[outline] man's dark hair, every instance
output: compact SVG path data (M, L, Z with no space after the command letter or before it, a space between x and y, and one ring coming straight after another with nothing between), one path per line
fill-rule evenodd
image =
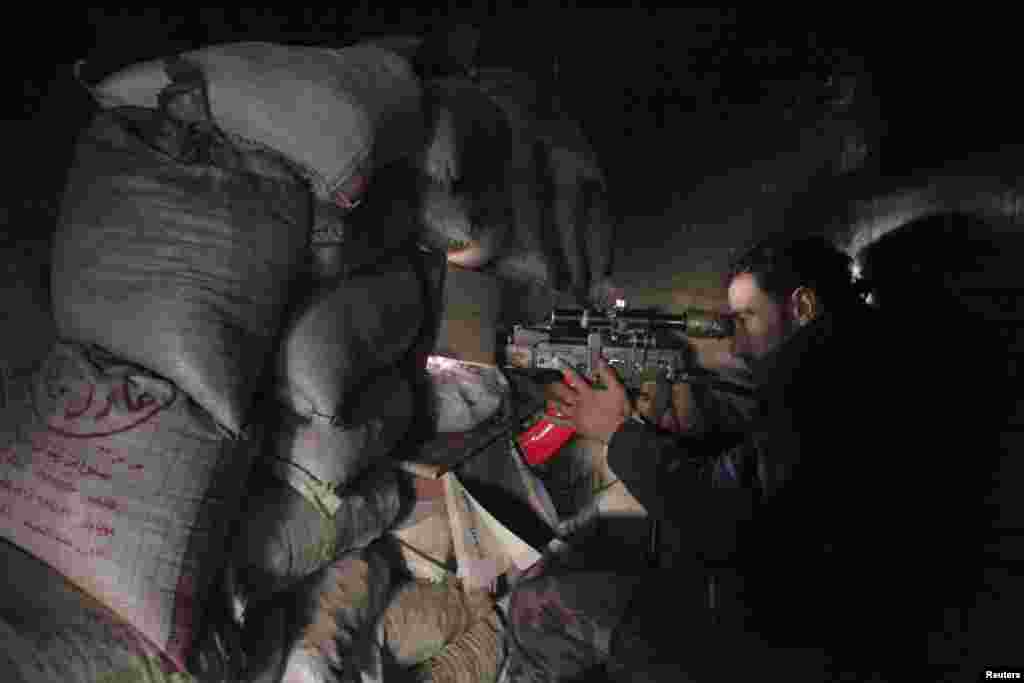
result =
M796 289L802 286L813 290L826 308L843 308L853 305L857 300L852 273L852 259L834 246L830 241L821 236L794 237L778 234L760 241L733 260L729 272L729 283L738 275L746 273L753 275L758 286L775 300L781 303Z

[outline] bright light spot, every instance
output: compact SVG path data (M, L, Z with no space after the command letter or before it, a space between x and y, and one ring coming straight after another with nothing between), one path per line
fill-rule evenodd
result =
M460 361L449 357L432 355L427 358L427 368L429 372L442 372L452 370L460 365Z

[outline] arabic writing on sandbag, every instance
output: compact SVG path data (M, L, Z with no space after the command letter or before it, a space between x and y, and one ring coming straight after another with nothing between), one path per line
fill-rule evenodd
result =
M111 436L131 430L147 422L157 414L174 403L177 392L171 383L158 383L162 396L147 391L131 377L110 378L102 384L67 370L60 362L44 374L35 396L36 412L46 416L47 429L65 436L75 438L97 438Z
M145 466L123 455L115 435L137 427L170 404L129 385L130 380L118 378L114 382L98 383L74 374L61 376L51 373L33 395L33 406L46 428L35 431L24 441L0 449L0 466L7 472L0 480L0 517L5 519L6 535L18 537L17 528L29 533L27 538L45 539L84 558L112 560L114 552L108 543L117 537L116 520L122 513L123 504L113 492L102 489L117 482L143 481ZM102 423L109 426L110 435L95 428ZM89 442L81 441L82 436L92 437Z

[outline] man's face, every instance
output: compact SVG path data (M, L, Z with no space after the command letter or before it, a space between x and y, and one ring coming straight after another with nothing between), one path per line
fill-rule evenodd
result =
M732 342L732 352L753 369L758 363L782 344L796 328L795 320L785 306L775 301L757 285L755 275L744 273L735 277L730 284L728 291L728 298L731 311L735 316L735 335Z

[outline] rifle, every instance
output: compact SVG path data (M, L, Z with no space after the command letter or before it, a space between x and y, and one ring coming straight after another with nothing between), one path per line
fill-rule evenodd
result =
M731 317L694 309L681 315L669 315L653 310L630 309L619 299L614 307L601 311L585 309L554 309L547 324L533 327L516 325L508 338L501 363L507 373L521 372L534 375L539 383L559 382L563 367L569 366L597 387L596 362L602 355L615 371L632 399L639 395L645 382L671 383L680 382L707 384L721 390L750 396L750 387L733 383L697 366L687 338L727 338L734 334L734 321ZM554 455L576 433L572 426L560 421L553 407L518 437L519 450L530 465L540 464ZM656 567L660 554L660 524L651 519L648 543L648 561ZM661 415L671 392L659 391L656 396L655 415Z
M743 394L750 392L748 387L729 382L709 371L699 368L693 360L688 338L725 338L734 335L734 323L731 317L694 309L681 315L669 315L653 310L629 309L621 305L604 313L583 309L555 309L547 324L531 327L516 325L508 338L501 363L504 367L530 371L561 370L567 365L589 380L594 382L597 356L603 356L629 391L638 392L643 382L659 378L669 382L707 383Z

